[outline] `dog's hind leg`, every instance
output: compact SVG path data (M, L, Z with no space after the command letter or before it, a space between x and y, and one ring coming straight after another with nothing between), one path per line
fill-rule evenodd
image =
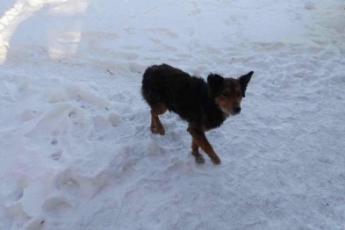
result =
M204 157L200 154L199 149L199 147L195 139L193 137L192 140L192 154L195 158L195 161L199 164L203 164L205 161Z
M151 124L150 128L151 132L156 134L165 135L165 130L160 120L158 115L164 114L167 110L167 108L163 103L162 105L155 107L154 106L151 110Z
M187 130L192 136L197 145L201 147L209 157L214 164L220 164L221 162L220 158L217 155L213 149L211 145L207 139L204 132L199 129L194 127L190 125Z

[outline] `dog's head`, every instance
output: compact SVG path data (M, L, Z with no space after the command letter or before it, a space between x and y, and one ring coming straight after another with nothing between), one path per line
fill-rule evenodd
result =
M225 78L217 74L210 74L207 79L211 97L212 97L217 105L223 112L226 116L239 114L241 110L240 104L243 97L245 97L245 92L248 84L254 72L252 71L247 74L242 76L237 79L231 78Z

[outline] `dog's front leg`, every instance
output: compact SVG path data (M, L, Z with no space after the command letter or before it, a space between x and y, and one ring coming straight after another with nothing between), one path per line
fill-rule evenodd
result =
M211 145L207 139L204 132L198 128L194 127L191 125L190 125L187 130L191 135L192 135L194 144L192 142L192 147L196 145L201 147L209 157L214 164L220 164L221 162L220 158L217 155L213 149Z
M199 150L199 146L196 141L195 138L192 138L192 154L195 158L196 162L199 164L203 164L205 161L204 157L200 154Z
M151 109L151 124L150 128L152 133L163 135L165 135L165 130L158 116L165 113L167 109L164 105L159 106L161 107L155 107Z

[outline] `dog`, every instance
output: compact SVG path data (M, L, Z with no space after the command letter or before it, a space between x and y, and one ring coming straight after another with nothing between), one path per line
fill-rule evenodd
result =
M187 131L192 135L192 153L197 163L202 164L206 161L199 151L199 146L206 153L214 164L220 164L221 160L217 155L205 135L206 131L219 127L231 115L238 115L241 111L240 103L245 94L248 84L254 72L252 71L236 79L232 78L225 78L218 74L209 74L207 78L207 82L202 78L191 76L187 73L166 64L154 65L147 68L143 75L141 92L144 99L151 108L151 124L150 129L152 133L163 135L165 134L165 130L158 116L163 114L168 110L176 113L189 124Z

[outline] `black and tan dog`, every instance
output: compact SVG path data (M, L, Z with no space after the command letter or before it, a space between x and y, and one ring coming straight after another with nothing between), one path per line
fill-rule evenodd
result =
M213 149L206 137L205 132L209 130L220 126L229 115L235 115L240 113L241 109L240 104L243 97L245 97L245 91L253 73L252 71L236 79L232 78L224 78L217 74L210 74L207 79L207 83L201 78L192 76L178 69L165 64L150 66L144 73L142 83L142 95L151 108L151 132L165 135L165 130L159 119L158 115L162 114L169 110L174 112L189 123L188 131L192 137L192 153L195 157L197 163L204 163L205 160L199 151L199 146L208 155L214 164L219 164L221 161Z

